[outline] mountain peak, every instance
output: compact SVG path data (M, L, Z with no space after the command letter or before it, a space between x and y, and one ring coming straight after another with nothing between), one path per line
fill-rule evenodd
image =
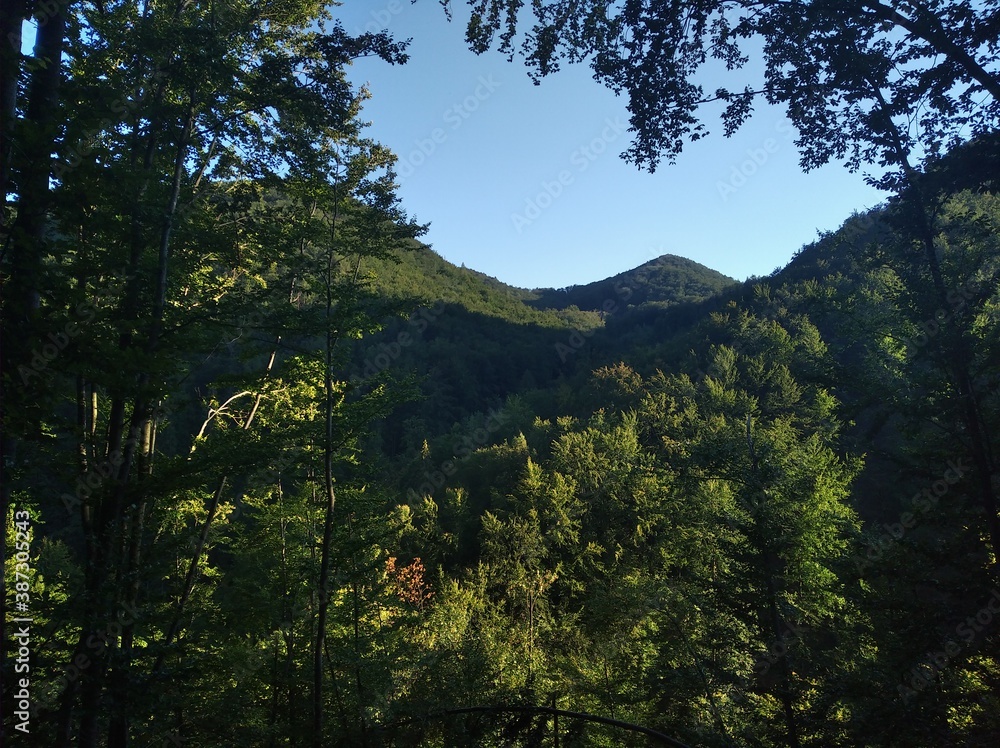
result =
M536 289L532 292L535 297L526 302L535 307L558 309L575 306L582 310L597 311L608 311L610 307L625 307L651 303L665 306L702 300L738 282L691 259L671 254L665 254L650 260L635 268L592 283L559 289Z

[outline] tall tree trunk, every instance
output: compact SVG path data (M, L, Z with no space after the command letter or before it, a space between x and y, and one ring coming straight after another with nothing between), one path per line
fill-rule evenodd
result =
M57 4L45 22L38 25L34 55L37 64L31 76L24 121L16 122L18 83L21 71L21 28L30 10L25 0L2 0L0 7L0 183L0 215L0 304L0 357L9 373L29 363L32 342L37 342L40 272L50 195L49 180L58 131L58 98L61 85L61 61L65 40L66 19L63 5ZM6 523L11 499L11 477L7 469L16 463L19 438L36 432L40 405L8 376L0 396L0 515ZM16 173L17 215L12 225L7 224L7 194ZM0 615L0 661L6 662L7 634L5 620ZM0 569L7 559L6 532L0 535ZM0 585L5 600L7 592L5 582ZM4 739L0 728L0 744Z
M136 609L140 590L139 577L139 564L142 548L142 528L149 498L140 484L151 475L153 457L152 446L155 430L155 409L142 393L149 383L149 374L144 372L139 376L141 407L137 401L136 410L142 416L133 422L141 435L140 447L132 452L147 465L139 465L139 490L128 522L129 530L123 537L125 552L122 561L121 585L117 585L126 608ZM158 348L163 326L166 303L171 241L188 150L188 143L194 123L194 104L190 100L177 145L170 192L160 235L151 322L145 348L146 354L154 354ZM114 696L112 717L109 728L108 748L127 748L129 744L129 731L131 688L130 684L135 622L133 621L123 628L119 650L119 664L110 672L109 687ZM115 521L126 522L120 505L116 508ZM126 472L122 486L126 484L129 476ZM134 457L126 457L129 466Z
M334 514L336 499L333 483L333 381L332 373L334 340L334 332L332 324L333 298L333 275L335 264L335 252L338 200L332 221L331 240L327 261L325 319L326 323L324 387L325 402L324 455L324 499L325 510L318 584L318 609L316 638L313 654L313 748L323 748L323 661L326 637L326 626L329 604L329 577Z
M799 748L800 744L788 659L786 654L778 659L777 663L780 669L780 684L778 690L778 697L782 704L786 725L788 745L792 748ZM776 571L772 562L768 559L765 570L768 596L768 615L771 633L775 642L783 642L785 633L783 622L777 603L777 591L775 581Z
M330 566L333 526L336 498L333 486L332 461L332 383L325 388L327 399L327 426L324 451L324 488L325 508L318 587L318 604L317 627L313 656L313 748L323 748L323 654L325 649L326 627L329 606ZM325 377L331 377L329 370Z
M41 260L44 251L53 157L59 132L58 102L62 76L61 60L65 44L66 18L62 4L56 3L54 12L38 25L34 53L36 65L30 80L25 118L17 127L17 148L11 159L17 180L17 215L4 249L7 279L4 305L8 352L8 365L22 363L24 358L10 359L11 332L16 330L18 339L33 331L31 324L39 305ZM5 139L4 148L13 148L13 144ZM14 94L4 91L6 97Z

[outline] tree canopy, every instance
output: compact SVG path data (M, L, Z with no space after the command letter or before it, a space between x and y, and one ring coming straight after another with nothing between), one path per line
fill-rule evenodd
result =
M962 0L886 3L875 0L698 0L683 3L630 0L621 3L550 1L532 3L533 25L524 31L520 0L470 0L472 14L466 37L473 50L481 53L494 45L510 55L523 54L535 79L558 71L562 63L589 63L596 80L619 94L626 93L634 139L624 155L629 161L653 171L662 159L673 163L686 143L708 135L704 113L712 103L720 103L723 133L730 135L752 115L758 100L782 106L797 129L802 167L809 169L841 158L854 170L871 163L901 170L903 154L913 151L929 156L995 129L1000 111L999 3Z

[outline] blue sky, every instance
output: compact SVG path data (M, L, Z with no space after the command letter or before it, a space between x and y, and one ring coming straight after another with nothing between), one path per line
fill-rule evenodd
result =
M407 212L432 225L425 239L444 257L521 287L559 287L606 278L666 253L685 256L737 278L767 274L786 263L800 247L816 238L818 230L835 230L851 212L876 205L884 197L837 163L804 175L799 168L793 131L779 110L763 109L738 133L727 140L712 120L712 136L687 147L676 165L663 165L651 176L618 158L628 143L626 102L592 80L586 66L567 67L534 87L521 64L497 53L475 56L464 43L464 3L454 3L456 18L450 25L435 0L380 0L349 3L333 10L348 31L388 29L398 40L412 37L409 63L398 68L365 59L356 63L350 75L356 84L367 84L373 96L364 109L371 135L400 155L401 197Z
M561 287L604 279L667 253L685 256L738 279L771 273L822 231L836 229L852 212L874 206L885 197L836 163L803 175L793 141L795 132L779 110L763 106L743 129L727 140L714 118L708 120L713 135L688 146L675 165L662 164L654 174L642 172L619 157L630 141L626 102L594 81L587 66L569 66L535 86L520 63L493 52L477 57L464 43L466 4L460 0L453 3L455 18L450 24L437 0L351 0L331 10L349 32L388 30L398 39L412 38L409 63L395 68L377 60L358 60L349 73L354 83L372 91L362 116L372 123L368 133L399 155L400 193L405 210L432 228L424 238L441 256L522 288ZM25 52L34 40L31 27L25 31ZM706 90L713 90L720 81L705 79Z

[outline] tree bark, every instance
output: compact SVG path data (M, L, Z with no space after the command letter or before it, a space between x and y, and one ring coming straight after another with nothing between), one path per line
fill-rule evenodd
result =
M332 324L333 298L333 272L335 265L335 246L339 204L339 199L335 205L331 229L331 243L327 260L326 283L326 305L325 312L326 328L324 386L325 403L324 456L324 481L325 511L318 585L318 609L316 638L313 655L313 748L323 748L323 657L325 649L326 627L329 604L329 576L334 515L336 499L333 483L333 382L332 374L334 339Z
M25 0L2 0L0 19L0 173L0 239L2 246L0 272L0 355L8 372L15 372L20 365L29 363L31 342L37 339L40 273L50 195L49 182L58 129L56 116L61 82L61 62L66 30L65 10L60 3L37 29L34 56L38 64L30 77L24 121L16 122L18 85L21 69L21 28L30 11ZM16 384L4 386L0 398L0 515L5 523L10 508L11 479L7 468L15 463L19 439L36 431L37 414L40 404ZM16 218L8 228L7 194L16 173ZM5 661L7 640L5 620L0 620L0 661ZM5 532L0 535L0 569L7 556ZM6 582L0 588L6 600ZM3 727L0 727L0 744L3 740Z

